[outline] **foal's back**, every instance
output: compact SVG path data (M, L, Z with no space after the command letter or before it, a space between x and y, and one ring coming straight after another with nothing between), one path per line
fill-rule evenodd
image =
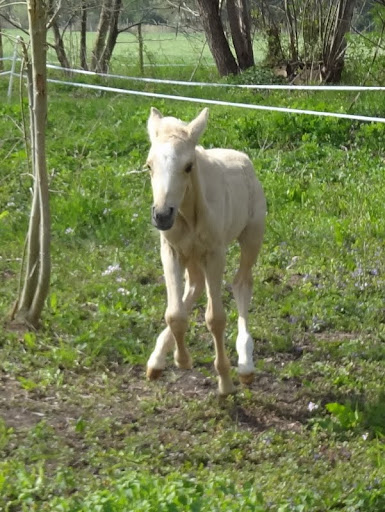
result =
M256 176L252 162L245 153L230 149L215 148L207 150L199 147L197 153L202 183L204 187L208 208L215 208L218 214L217 219L223 230L224 242L227 244L239 237L245 228L261 221L265 214L265 199L261 184Z

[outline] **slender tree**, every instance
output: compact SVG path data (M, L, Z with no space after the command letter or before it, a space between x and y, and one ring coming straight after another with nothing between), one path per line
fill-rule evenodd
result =
M26 262L23 288L14 308L13 316L16 322L38 327L40 318L49 289L51 265L50 252L50 215L48 178L46 168L45 134L47 111L46 62L48 5L42 0L27 0L31 54L31 62L27 56L27 68L31 126L30 130L33 178L33 198L27 239Z
M113 0L111 8L111 13L109 18L109 22L108 33L103 51L100 58L100 70L105 73L108 71L108 66L114 49L116 44L119 33L118 25L119 21L119 18L122 6L122 0Z
M101 65L102 55L105 47L105 43L108 33L112 10L113 0L103 0L99 21L97 29L97 34L94 46L92 51L91 66L92 71L101 71Z
M48 10L51 17L50 25L54 35L54 39L55 43L54 46L60 65L64 68L70 68L71 66L65 49L63 37L63 32L60 31L58 19L59 13L59 9L55 11L55 0L49 0L49 6Z

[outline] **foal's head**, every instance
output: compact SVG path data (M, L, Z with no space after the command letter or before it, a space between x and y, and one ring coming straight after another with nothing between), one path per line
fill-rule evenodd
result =
M190 177L190 173L194 172L195 160L195 147L206 126L208 115L207 107L190 123L185 123L173 117L164 117L156 108L152 107L148 123L148 131L151 143L147 164L150 170L153 195L152 218L153 225L161 230L167 230L172 227L179 207L183 199Z

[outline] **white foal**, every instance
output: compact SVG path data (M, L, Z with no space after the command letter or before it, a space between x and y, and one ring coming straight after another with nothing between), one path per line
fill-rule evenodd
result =
M214 149L206 150L196 145L207 124L208 108L204 109L189 125L173 117L164 117L156 108L152 108L147 124L151 145L147 162L150 171L153 195L152 222L161 232L161 255L167 290L166 329L158 336L155 348L147 362L147 375L149 379L157 379L165 367L167 353L174 348L174 360L178 367L188 369L192 368L192 361L184 341L188 315L205 286L208 300L205 319L214 341L216 355L214 364L218 375L219 393L225 395L233 392L234 388L230 374L230 364L224 347L225 315L221 295L226 249L232 240L237 239L241 249L240 265L233 282L233 290L239 314L236 347L238 355L238 371L241 382L247 384L252 382L255 370L253 360L253 340L248 331L247 322L252 290L252 270L262 243L266 211L265 197L250 160L244 153L227 149ZM183 275L185 271L185 285L183 291Z

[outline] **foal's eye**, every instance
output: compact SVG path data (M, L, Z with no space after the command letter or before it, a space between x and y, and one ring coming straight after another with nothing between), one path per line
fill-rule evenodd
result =
M190 163L186 165L185 170L186 173L190 173L192 169L192 163Z

